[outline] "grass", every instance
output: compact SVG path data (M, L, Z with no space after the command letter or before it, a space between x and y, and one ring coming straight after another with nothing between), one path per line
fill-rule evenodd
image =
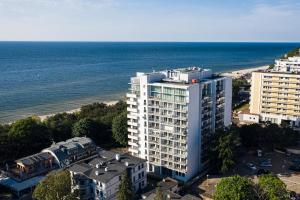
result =
M249 109L250 105L248 101L246 102L244 102L238 105L234 108L234 112L237 112Z

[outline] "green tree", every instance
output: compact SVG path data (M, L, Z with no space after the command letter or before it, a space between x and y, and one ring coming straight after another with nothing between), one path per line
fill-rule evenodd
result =
M119 101L119 102L113 105L109 105L102 103L95 103L88 105L82 107L80 112L79 114L79 118L81 119L85 118L89 118L101 123L107 125L111 126L113 118L118 115L124 111L126 111L126 103L123 101Z
M220 158L221 164L221 172L224 173L228 172L235 164L235 150L234 137L232 133L229 133L229 134L221 136L219 139L219 142L217 147L218 155L219 160Z
M285 55L288 57L298 56L299 54L300 47L298 47L290 51L286 54L283 56L281 57L284 58L285 58Z
M254 185L249 179L236 175L236 176L224 178L217 184L215 193L214 194L214 200L253 200L257 199L255 194Z
M223 130L219 130L214 134L212 134L206 138L205 137L205 141L208 141L206 145L210 147L204 154L204 155L209 161L210 166L212 171L216 173L225 173L229 171L234 167L237 155L238 146L240 145L239 129L235 126L231 126L230 129Z
M51 173L42 181L37 185L33 193L33 198L37 200L73 200L77 199L75 193L74 195L71 191L71 182L70 173L67 171L59 171L61 172L57 172Z
M77 118L75 114L61 113L55 115L50 117L46 120L45 121L46 126L48 127L55 142L63 141L68 139L72 137L72 128L73 124L77 121Z
M134 198L134 192L132 186L131 177L130 179L129 175L127 171L122 175L120 186L119 184L119 189L117 195L117 200L133 200Z
M232 82L232 102L233 104L240 101L239 91L240 91L241 86L246 85L248 85L247 80L245 78L241 77L242 78L233 79Z
M114 140L120 144L120 145L125 146L127 145L128 140L127 123L127 112L122 112L122 113L114 118L112 122L112 132Z
M9 135L8 135L10 127L8 126L10 125L0 125L0 165L4 165L7 161L10 161L14 159L15 158L13 145L13 141L9 139Z
M275 124L266 123L266 124L261 125L259 124L245 125L239 128L239 132L241 139L243 145L247 147L266 148L272 149L275 148L283 148L294 144L297 139L298 135L294 130L289 127L282 127Z
M93 138L97 131L97 125L94 121L90 119L84 118L85 119L81 119L74 124L72 130L72 135L75 137L80 137L85 136Z
M154 200L165 200L165 198L160 187L158 187L157 186L155 195Z
M286 188L286 186L277 176L269 174L265 175L263 175L259 177L258 187L260 188L260 196L264 198L262 199L275 200L286 200L290 199L289 197L289 193Z
M44 148L48 147L50 145L51 141L50 137L50 133L46 126L39 121L35 119L31 118L25 118L27 119L22 119L15 122L11 125L9 132L9 139L13 142L14 148L14 152L16 157L20 157L32 154L37 152Z

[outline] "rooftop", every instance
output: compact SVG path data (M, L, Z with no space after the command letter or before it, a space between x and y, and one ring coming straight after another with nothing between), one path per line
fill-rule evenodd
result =
M41 161L48 160L54 157L49 153L45 152L41 152L41 153L36 154L22 158L21 158L15 161L18 163L20 163L26 166L33 165L40 162Z
M103 150L99 152L99 156L90 160L84 161L80 163L77 163L69 167L69 171L79 173L91 179L99 181L103 183L106 183L110 181L113 177L121 175L128 167L133 167L137 165L138 164L143 163L146 161L143 159L139 159L141 158L134 157L128 154L121 154L123 155L113 153L108 151Z
M48 148L44 149L43 152L52 152L62 164L64 161L74 154L80 154L86 151L88 147L89 148L93 148L96 149L96 145L94 143L90 138L84 137L75 137L65 141L54 143ZM67 165L68 165L68 163L64 163Z
M168 177L164 179L157 184L158 188L159 187L163 190L170 190L174 187L178 186L178 181L169 177Z

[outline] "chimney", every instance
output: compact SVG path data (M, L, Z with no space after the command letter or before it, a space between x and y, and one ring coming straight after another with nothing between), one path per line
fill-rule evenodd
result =
M105 167L105 172L108 172L108 167Z
M95 175L98 176L99 176L99 171L95 171Z
M119 161L120 161L120 154L116 154L115 157L116 160Z
M128 162L127 162L125 162L125 166L127 166L128 168L129 164Z

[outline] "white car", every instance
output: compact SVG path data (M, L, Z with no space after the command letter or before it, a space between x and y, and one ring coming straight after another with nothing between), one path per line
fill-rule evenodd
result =
M271 161L267 160L268 161L264 161L260 163L260 166L263 167L272 167Z
M252 170L256 170L257 169L255 165L251 163L248 163L246 164L248 168Z

